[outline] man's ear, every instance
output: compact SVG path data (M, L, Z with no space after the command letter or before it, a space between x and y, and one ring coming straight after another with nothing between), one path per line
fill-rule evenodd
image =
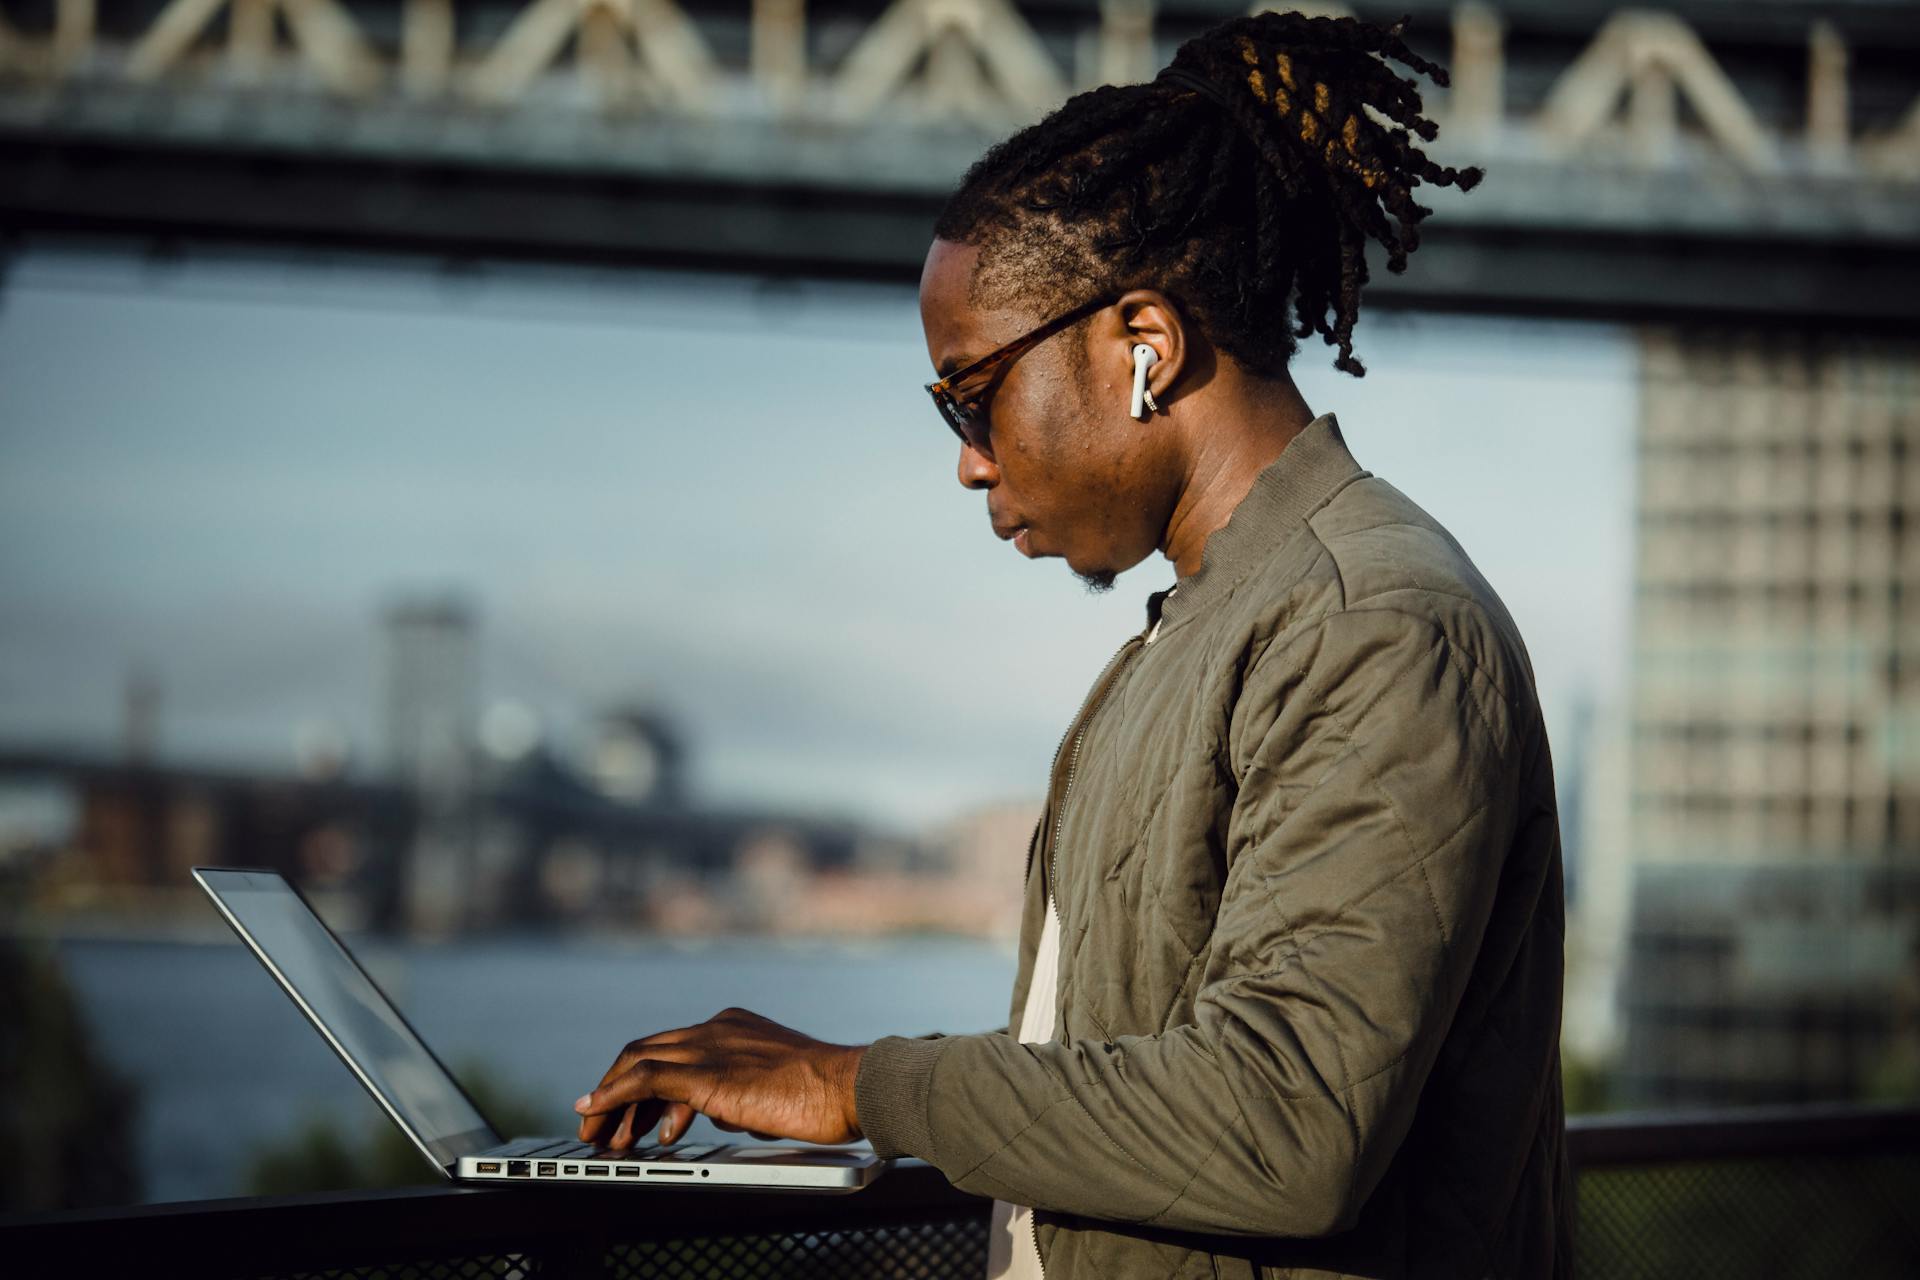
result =
M1109 368L1130 387L1134 371L1134 348L1141 343L1151 347L1156 355L1147 373L1146 388L1154 400L1163 410L1173 397L1191 354L1186 323L1170 297L1157 290L1141 289L1124 292L1106 315L1110 317L1096 356L1104 372Z

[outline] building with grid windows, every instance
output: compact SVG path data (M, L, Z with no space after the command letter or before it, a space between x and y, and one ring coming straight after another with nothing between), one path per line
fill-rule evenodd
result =
M1920 535L1920 348L1908 342L1854 340L1801 333L1646 332L1637 443L1638 526L1627 819L1619 1094L1630 1105L1750 1103L1855 1097L1893 1090L1914 1077L1920 980Z

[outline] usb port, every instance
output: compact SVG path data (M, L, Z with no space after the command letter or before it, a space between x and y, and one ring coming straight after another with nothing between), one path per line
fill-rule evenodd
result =
M557 1164L554 1162L540 1162L537 1167L537 1174L541 1177L551 1177L556 1175L557 1171Z
M609 1167L604 1165L588 1165L584 1167L586 1176L608 1176L609 1172Z
M497 1174L501 1172L503 1165L499 1162L480 1162L477 1166L478 1172L484 1174L490 1173Z
M622 1177L636 1177L640 1176L640 1170L637 1166L623 1166L617 1169L617 1176Z
M531 1177L531 1162L524 1160L511 1160L506 1163L508 1176L517 1177Z

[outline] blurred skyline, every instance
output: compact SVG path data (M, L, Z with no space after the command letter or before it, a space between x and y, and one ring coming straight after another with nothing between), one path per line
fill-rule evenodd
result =
M0 302L0 741L117 752L128 672L143 667L159 682L159 757L250 768L287 768L297 732L344 731L360 768L378 761L379 609L407 593L457 590L479 606L484 698L525 703L562 739L614 702L652 701L687 727L696 794L713 802L774 803L915 827L1009 797L1038 796L1055 743L1107 655L1142 624L1144 599L1175 576L1157 555L1094 598L1055 559L1029 563L990 535L980 497L957 487L954 443L919 387L931 376L911 288L647 271L443 265L382 256L211 251L161 258L81 245L15 257ZM1366 379L1335 373L1327 347L1304 345L1293 373L1315 412L1335 412L1360 463L1404 490L1452 530L1508 604L1528 642L1558 759L1571 759L1574 703L1616 698L1623 686L1629 608L1636 355L1625 327L1373 310L1356 331Z

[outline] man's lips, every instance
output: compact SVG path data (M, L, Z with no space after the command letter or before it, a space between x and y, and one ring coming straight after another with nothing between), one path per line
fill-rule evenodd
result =
M996 535L1005 540L1011 540L1016 548L1022 555L1032 558L1033 554L1029 544L1030 534L1028 527L1023 524L1004 525L996 522L993 526Z

